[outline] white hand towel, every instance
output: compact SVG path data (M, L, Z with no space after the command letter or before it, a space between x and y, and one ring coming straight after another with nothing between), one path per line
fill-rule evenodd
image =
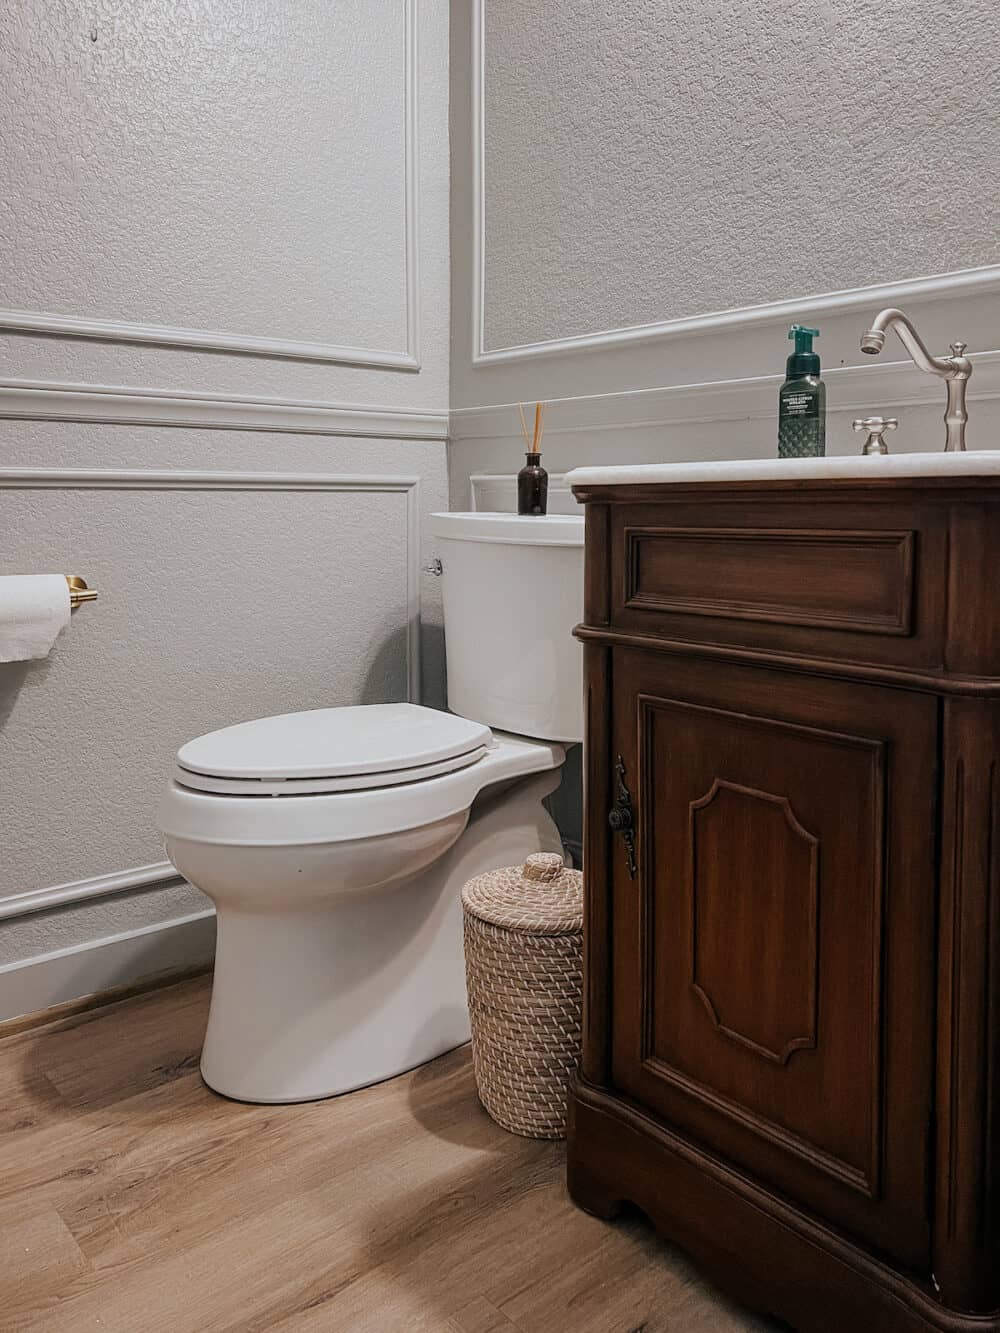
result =
M0 576L0 662L8 662L32 660L47 656L60 632L69 621L71 608L68 584L63 574Z

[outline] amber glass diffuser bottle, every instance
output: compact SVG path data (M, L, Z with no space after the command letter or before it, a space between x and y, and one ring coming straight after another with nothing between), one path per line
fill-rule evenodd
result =
M517 477L518 515L544 515L547 511L547 498L548 476L540 461L540 446L544 405L536 402L533 434L529 435L522 405L519 405L522 429L527 447L526 460Z

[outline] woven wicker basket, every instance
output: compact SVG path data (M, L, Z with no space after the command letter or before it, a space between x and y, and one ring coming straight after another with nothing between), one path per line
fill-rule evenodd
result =
M535 853L520 867L494 871L471 880L463 891L466 975L471 1022L474 1069L480 1101L493 1119L505 1129L526 1137L565 1138L568 1081L578 1062L581 1042L582 975L582 875L565 867L558 853Z

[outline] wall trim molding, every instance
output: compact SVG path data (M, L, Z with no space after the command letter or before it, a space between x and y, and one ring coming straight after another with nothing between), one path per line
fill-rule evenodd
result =
M784 376L776 374L549 399L545 435L578 434L593 431L774 418L776 411L776 397ZM919 371L908 361L885 362L874 360L871 364L824 369L828 412L867 412L891 408L939 406L944 413L945 399L943 382ZM452 409L449 422L449 439L454 446L472 440L520 437L516 402ZM1000 349L971 354L974 368L968 391L970 403L1000 398Z
M406 509L407 693L410 700L420 701L420 481L419 477L281 472L108 469L35 469L4 467L0 469L0 491L12 489L95 489L212 491L289 491L398 493L404 496ZM0 898L0 921L152 886L182 882L170 862L157 862ZM0 1018L4 1017L0 985Z
M0 489L81 489L283 491L314 491L395 492L405 496L406 530L407 671L409 699L420 700L420 478L412 476L353 475L324 473L121 469L37 469L2 467L0 471Z
M0 1021L35 1013L83 996L103 992L161 973L211 962L214 955L215 935L215 912L208 909L53 951L0 966Z
M788 322L806 317L850 312L907 301L1000 291L1000 264L905 279L900 281L845 289L642 324L495 348L486 347L485 324L486 297L485 116L485 0L473 0L471 69L472 173L472 364L478 366L526 360L547 356L592 351L727 329Z
M447 440L448 416L447 410L398 409L306 400L202 393L120 385L101 385L25 379L0 379L0 419L34 420L278 432L412 440Z
M170 862L164 861L29 891L0 899L0 920L7 920L136 890L182 883L183 879Z
M473 473L469 475L470 503L473 512L515 512L517 479L516 473ZM566 481L566 472L548 474L548 512L582 515L582 511Z
M304 360L410 372L419 372L420 287L419 283L418 76L419 63L418 0L405 0L404 68L405 72L404 119L404 251L406 319L406 346L402 352L209 330L192 329L149 323L82 317L44 311L0 309L0 331L153 346Z

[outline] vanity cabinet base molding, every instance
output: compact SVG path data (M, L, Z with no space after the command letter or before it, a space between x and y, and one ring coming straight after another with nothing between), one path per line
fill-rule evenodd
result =
M587 700L583 1058L571 1100L568 1187L579 1206L610 1219L624 1202L636 1205L736 1297L809 1333L1000 1333L1000 603L993 572L1000 556L1000 479L933 479L868 484L831 482L605 486L576 491L587 507L585 647Z
M678 1244L732 1297L753 1309L774 1314L806 1333L998 1333L1000 1316L967 1315L942 1308L928 1282L921 1283L880 1262L876 1256L798 1210L617 1096L577 1080L572 1099L568 1188L575 1203L587 1212L611 1221L626 1203L640 1208L664 1236Z

